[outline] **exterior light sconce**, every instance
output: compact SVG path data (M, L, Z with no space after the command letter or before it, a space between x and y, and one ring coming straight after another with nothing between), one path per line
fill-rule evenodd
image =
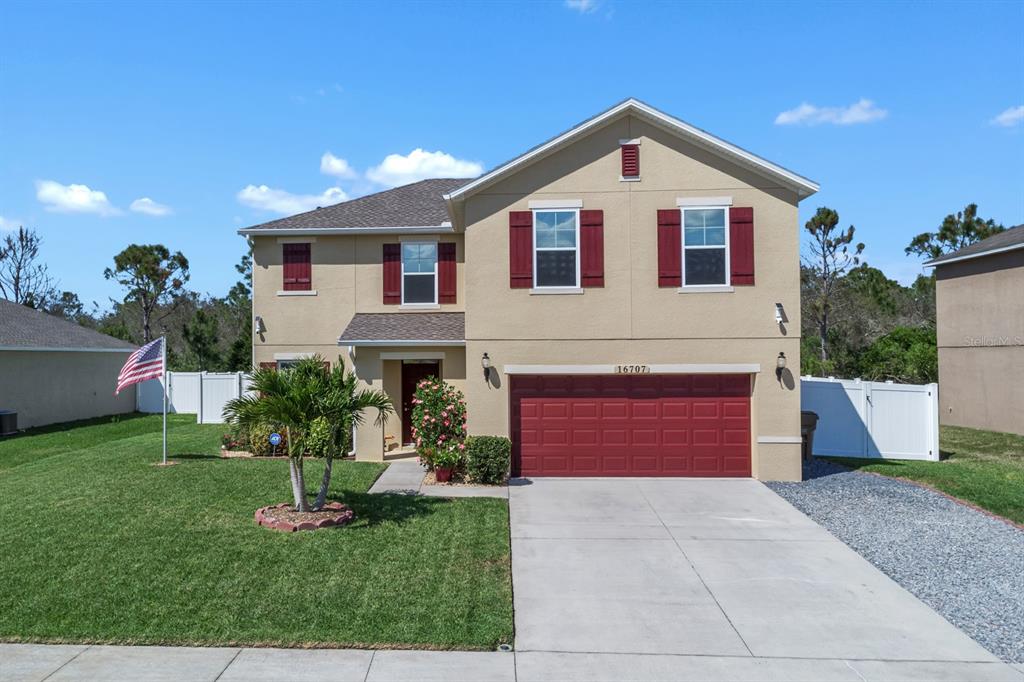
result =
M257 334L261 334L265 332L266 328L262 317L258 315L254 319L254 332Z
M777 358L776 367L776 373L777 379L781 382L783 373L786 368L787 362L784 352L780 352Z
M481 359L481 365L483 369L484 380L489 382L490 378L491 366L491 361L487 352L484 352Z
M780 325L788 321L786 318L785 312L782 303L775 303L775 322Z

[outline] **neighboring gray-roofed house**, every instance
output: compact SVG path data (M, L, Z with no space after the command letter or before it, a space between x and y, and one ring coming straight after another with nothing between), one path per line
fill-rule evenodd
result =
M1024 434L1024 260L1024 225L1020 225L925 263L935 268L940 420L942 424Z
M6 300L0 299L0 410L12 410L18 413L18 427L23 428L109 415L133 412L137 406L134 385L115 397L116 378L134 345L48 314Z

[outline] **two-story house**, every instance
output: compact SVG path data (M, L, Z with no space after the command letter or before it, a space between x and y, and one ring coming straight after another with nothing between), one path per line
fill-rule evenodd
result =
M281 366L314 352L352 368L363 383L382 389L395 400L397 414L382 429L368 422L356 432L356 458L377 460L411 443L409 416L411 395L418 379L435 373L465 392L469 434L507 435L513 440L513 472L525 476L738 476L790 480L801 478L799 387L786 363L798 367L800 304L797 203L818 190L816 183L631 98L476 178L427 180L241 230L254 247L254 362Z

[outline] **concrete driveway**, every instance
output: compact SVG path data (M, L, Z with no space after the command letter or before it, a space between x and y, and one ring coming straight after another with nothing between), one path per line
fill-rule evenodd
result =
M1018 674L758 481L747 480L621 479L532 479L510 487L517 679L565 678L596 679L883 679L1021 679Z

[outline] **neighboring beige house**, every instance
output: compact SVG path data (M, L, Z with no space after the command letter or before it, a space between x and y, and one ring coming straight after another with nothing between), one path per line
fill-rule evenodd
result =
M935 267L939 380L939 407L941 423L1024 435L1024 225L1020 225L954 252L928 262L926 266Z
M469 433L507 435L513 439L513 473L528 476L738 476L790 480L801 478L799 385L789 368L799 365L799 259L798 202L817 191L815 183L631 98L477 178L428 180L241 230L254 247L254 362L281 366L314 352L353 368L361 380L392 395L399 414L382 429L367 423L356 433L356 457L378 460L409 445L408 404L417 378L436 373L466 393Z
M134 345L48 314L0 298L0 411L16 411L19 429L56 423L133 412L137 406L134 385L115 396L116 379Z

